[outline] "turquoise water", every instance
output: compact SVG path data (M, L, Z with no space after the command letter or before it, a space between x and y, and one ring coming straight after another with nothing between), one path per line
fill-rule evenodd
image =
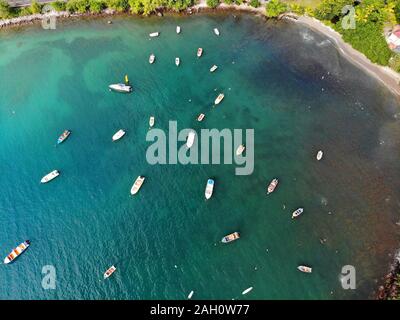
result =
M146 19L118 17L111 26L106 23L109 18L58 23L56 31L46 31L37 26L0 31L0 196L0 251L5 257L10 250L25 239L31 239L32 246L13 264L0 266L0 299L185 299L191 290L195 291L193 299L332 299L369 298L387 269L398 240L399 178L399 105L386 89L341 57L329 41L303 27L287 23L268 22L253 16L228 13L223 15L172 16ZM177 120L179 128L255 129L255 170L251 176L234 176L235 165L149 165L146 160L148 121L150 115L156 116L156 127L168 130L168 120ZM357 272L357 290L343 290L338 279L342 265L355 265ZM125 74L129 75L135 91L129 96L108 92L107 85L122 80ZM56 290L43 290L41 268L52 264L57 271ZM131 198L129 191L137 175L147 176L139 195ZM215 193L210 201L204 201L204 187L209 176L216 180ZM39 185L40 177L54 169L61 170L61 176L47 185ZM218 243L223 236L234 231L241 232L241 239L228 245ZM273 177L279 177L280 183L275 193L266 197L265 188ZM68 127L73 135L63 144L55 148L56 138ZM117 143L111 143L111 136L120 128L126 129L127 135ZM308 264L314 267L313 275L305 275L296 270L298 264ZM102 280L103 273L113 263L118 270L107 282ZM290 219L291 212L302 205L306 212L296 221ZM218 92L225 92L225 100L216 108L211 107ZM323 148L325 156L322 162L315 161L315 153ZM148 56L154 52L157 56L155 65L148 64ZM207 115L200 125L195 120L200 111ZM159 30L161 37L150 40L147 34ZM196 59L197 47L204 47L204 57ZM215 63L220 68L213 75L207 70ZM217 37L211 32L214 27L220 28L221 36ZM183 28L179 37L174 31L177 23ZM176 55L182 59L178 69L173 62ZM241 292L251 286L255 289L243 297ZM320 238L328 239L322 246Z

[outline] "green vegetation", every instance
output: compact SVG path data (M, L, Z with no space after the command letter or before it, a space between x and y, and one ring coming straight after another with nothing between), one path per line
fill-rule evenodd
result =
M249 5L255 8L259 7L260 5L260 4L259 0L251 0L249 4L251 4Z
M56 10L58 12L67 10L66 9L66 3L63 1L55 1L51 3L52 8Z
M218 0L206 0L206 3L208 7L215 8L220 4L220 1Z
M31 2L31 6L28 8L30 8L30 12L33 14L37 14L42 12L42 6L39 4L38 4L36 0L34 0Z
M279 0L271 0L266 6L266 16L271 18L275 18L279 16L279 15L288 11L289 7L287 4Z
M0 18L5 19L5 18L9 18L11 15L11 9L7 2L4 0L0 0Z

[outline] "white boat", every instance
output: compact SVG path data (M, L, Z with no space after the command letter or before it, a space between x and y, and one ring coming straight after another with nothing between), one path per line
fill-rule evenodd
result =
M312 268L307 266L306 266L301 265L297 267L298 270L305 273L312 273Z
M176 28L176 33L179 34L180 34L181 30L181 28L182 27L178 26Z
M240 238L240 234L237 232L233 232L235 233L232 233L222 238L221 242L224 243L229 243L236 240Z
M194 293L194 291L191 291L188 296L188 299L191 299Z
M106 271L104 274L104 279L106 279L110 277L116 270L116 268L114 265L112 266L108 269Z
M236 155L238 156L242 154L243 153L245 149L245 145L241 144L237 149L236 151Z
M44 176L41 180L41 183L45 183L49 182L59 176L59 174L60 174L58 170L53 170L53 171Z
M154 63L155 59L155 55L153 54L152 53L149 57L149 63L152 64Z
M109 89L117 92L128 93L132 91L132 86L121 83L117 84L113 84L109 85Z
M210 69L210 72L214 72L218 67L217 65L213 65Z
M187 148L191 148L194 142L195 137L195 133L194 131L190 131L188 135L187 141L186 144Z
M29 246L31 241L27 240L20 244L14 249L10 253L4 260L4 264L8 264L15 260L18 256L22 254Z
M197 117L197 121L201 122L201 120L202 122L205 116L206 115L202 113L198 115L200 116Z
M269 185L267 189L267 195L273 192L278 184L278 179L274 178Z
M142 185L145 179L145 177L139 176L138 176L133 185L131 189L131 194L134 195L138 192Z
M224 94L220 93L216 99L215 100L215 105L217 105L223 100L224 96Z
M220 33L218 29L216 28L214 28L214 32L218 37L220 34Z
M316 156L316 158L319 162L322 158L323 156L323 151L321 150L319 150Z
M159 36L159 32L152 32L154 33L150 33L149 36L152 37L158 37Z
M124 136L126 132L123 130L122 129L118 130L114 135L113 134L112 141L116 141L120 139Z
M292 214L292 219L297 217L303 213L304 209L303 208L299 208L295 210Z
M215 184L213 179L208 179L205 191L205 197L207 200L210 199L213 193L214 185Z
M181 58L177 57L176 56L175 61L176 66L179 66L180 64L180 59Z
M248 288L242 292L242 295L244 295L250 292L253 288L254 287L250 287Z
M203 53L203 49L202 48L198 48L197 53L197 57L201 57Z
M149 123L150 129L154 126L155 120L154 116L151 116L149 119Z

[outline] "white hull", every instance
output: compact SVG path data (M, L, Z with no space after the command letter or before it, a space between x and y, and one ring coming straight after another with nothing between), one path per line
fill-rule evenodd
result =
M191 299L194 293L194 291L191 291L188 296L188 299Z
M273 192L274 192L274 191L278 184L278 179L273 179L269 185L267 189L267 195Z
M218 105L224 98L224 94L220 93L222 94L219 94L217 98L215 100L215 105Z
M202 121L204 120L205 114L200 114L197 119L197 121L201 122Z
M323 156L323 151L319 150L321 151L318 151L316 158L319 162L322 158Z
M298 266L298 270L305 273L312 273L312 268L307 266Z
M131 194L133 195L137 194L137 193L140 189L145 179L145 177L139 176L138 177L135 181L131 189Z
M111 266L104 274L103 276L105 280L106 279L108 278L116 271L116 267L115 266Z
M210 72L215 72L213 71L217 70L218 67L215 65L214 65L210 68Z
M155 119L152 115L149 120L149 125L151 129L153 127L155 122Z
M177 66L181 65L180 64L180 58L177 57L175 60L176 67Z
M178 26L176 28L176 33L179 34L180 34L181 30L181 28L182 27Z
M214 32L218 37L220 34L220 33L218 29L216 28L214 28Z
M149 36L150 37L158 37L159 36L159 32L152 32L154 33L150 33Z
M242 154L244 152L245 148L245 147L244 145L240 145L237 149L236 151L236 155L238 156Z
M120 139L124 136L126 132L123 130L121 129L113 135L112 140L115 141L116 141Z
M149 58L149 63L152 64L154 63L155 59L155 55L153 54L151 54Z
M199 48L197 52L197 57L201 57L203 53L203 49L201 48Z
M302 214L304 210L303 208L300 208L296 210L292 213L292 219L295 218L296 218Z
M205 191L205 197L207 200L210 199L213 193L214 185L214 180L212 179L208 179Z
M248 288L242 292L242 295L244 295L250 292L253 288L254 287L250 287Z
M109 88L114 91L124 93L128 93L132 91L132 87L130 85L120 84L113 84L109 85Z
M60 174L58 170L53 170L53 171L46 175L41 179L41 183L45 183L49 182L59 176L59 174Z
M8 264L12 262L24 252L30 245L30 241L28 240L26 240L26 241L20 244L15 248L13 250L4 260L4 264Z
M186 144L187 148L191 148L193 146L195 137L195 133L194 131L190 131L188 135L187 141Z

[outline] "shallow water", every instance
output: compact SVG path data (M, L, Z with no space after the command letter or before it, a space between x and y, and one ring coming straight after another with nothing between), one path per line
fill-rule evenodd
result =
M37 26L0 31L0 191L0 251L4 256L21 241L29 238L33 244L14 264L0 266L0 299L185 299L191 290L195 291L193 299L333 299L368 298L387 269L397 244L399 229L394 223L399 220L399 104L385 88L341 57L328 40L304 27L284 22L268 22L250 15L228 13L215 15L151 17L146 19L118 17L111 26L106 23L109 18L58 23L56 31L46 31ZM177 120L179 128L255 128L255 170L251 176L234 176L235 165L149 165L146 161L148 118L156 116L156 127L167 130L169 120ZM343 290L338 279L343 265L356 266L357 290ZM129 95L110 93L106 86L122 80L125 74L129 75L135 91ZM43 290L41 268L53 264L57 273L56 290ZM138 196L131 198L129 190L138 174L147 178ZM204 202L204 188L208 177L214 177L216 184L214 197ZM61 171L61 176L47 185L39 185L40 177L56 168ZM241 239L228 245L218 243L223 236L234 231L241 231ZM265 197L266 186L273 177L279 177L280 183L275 193ZM58 135L68 128L73 134L64 144L54 147ZM111 143L112 134L124 127L128 134L118 143ZM103 282L102 274L113 263L118 269L111 279ZM315 269L311 276L296 271L298 264L309 264ZM290 219L291 212L299 206L306 208L304 214L296 221ZM218 92L225 92L225 100L216 108L210 107ZM318 163L314 156L319 149L324 149L324 159ZM194 120L201 111L207 117L200 125ZM159 30L161 37L149 40L147 34ZM156 53L156 64L148 64L149 53ZM204 47L204 57L196 59L197 47ZM217 25L222 35L217 38L211 31ZM214 63L220 67L213 75L208 70ZM243 297L241 292L251 286L255 288ZM177 23L183 28L180 36L175 33ZM178 69L173 62L180 55L181 64ZM323 246L320 238L328 239Z

